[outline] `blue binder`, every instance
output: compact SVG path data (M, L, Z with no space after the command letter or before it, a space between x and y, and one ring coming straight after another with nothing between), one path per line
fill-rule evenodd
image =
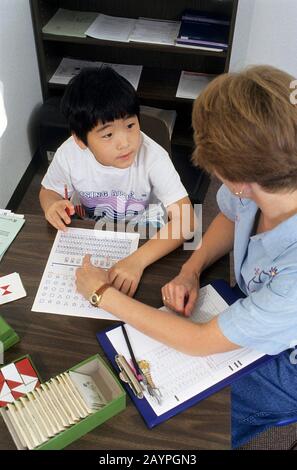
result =
M148 427L151 428L172 417L186 409L194 405L225 387L228 386L238 378L252 371L257 367L274 358L276 356L271 356L265 355L252 363L242 368L237 372L199 393L195 396L159 416L157 416L150 405L145 398L139 399L134 395L128 384L123 384L126 390ZM219 280L210 283L226 302L230 305L240 298L244 296L240 290L235 288L231 288L226 281ZM99 342L117 373L119 372L118 368L115 361L115 357L117 353L107 336L106 333L111 330L120 326L118 324L96 334Z

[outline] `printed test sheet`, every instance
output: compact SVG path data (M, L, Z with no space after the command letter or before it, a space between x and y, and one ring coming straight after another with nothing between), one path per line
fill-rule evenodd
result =
M152 378L155 384L160 390L162 394L162 403L159 404L145 392L145 397L157 416L161 415L200 393L263 356L264 355L247 348L241 348L230 352L201 357L187 355L168 347L161 343L150 338L128 325L125 325L136 360L145 360L149 361ZM208 285L200 289L199 300L191 319L195 322L206 322L227 308L227 304L212 286ZM130 355L124 339L121 327L111 330L106 334L118 353L123 355L130 363Z
M116 319L113 315L99 308L93 306L76 291L75 280L75 270L81 265L84 254L92 254L91 260L94 265L107 269L113 265L118 261L129 255L137 249L139 240L139 234L135 233L116 232L99 230L75 228L68 228L66 232L58 231L44 271L32 309L32 311L95 318L108 319L112 320Z

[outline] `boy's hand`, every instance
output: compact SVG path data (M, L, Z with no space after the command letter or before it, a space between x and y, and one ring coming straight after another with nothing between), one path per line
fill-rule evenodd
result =
M116 263L113 267L109 269L108 274L109 281L116 288L120 291L132 297L135 293L144 270L139 260L131 255L126 258Z
M77 291L81 294L88 300L93 292L98 289L104 284L108 282L108 278L107 273L104 269L92 265L90 259L92 255L85 255L83 259L82 266L76 269L76 283Z
M70 201L62 199L63 200L56 201L47 209L45 213L45 217L51 225L52 225L58 230L66 231L66 225L64 224L70 225L71 221L70 215L73 215L75 211L74 207Z
M161 290L164 304L168 307L188 317L192 314L194 307L198 297L199 285L199 277L196 273L190 272L185 272L181 271L173 280L163 286Z

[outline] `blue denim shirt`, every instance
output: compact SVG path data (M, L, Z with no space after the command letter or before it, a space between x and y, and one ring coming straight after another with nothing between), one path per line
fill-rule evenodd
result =
M235 223L234 258L235 277L238 284L247 297L236 302L219 315L218 324L223 334L231 341L241 346L247 346L267 354L276 354L297 344L297 215L292 216L271 230L257 235L252 235L255 218L258 208L254 201L247 199L240 199L232 194L226 186L222 185L217 194L217 201L220 209L226 216Z

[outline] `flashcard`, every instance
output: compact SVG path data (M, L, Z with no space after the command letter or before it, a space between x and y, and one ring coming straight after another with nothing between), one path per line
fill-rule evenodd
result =
M9 403L12 403L19 398L38 387L40 384L37 374L28 358L23 359L2 367L0 371L0 407L5 406Z
M22 283L21 279L18 273L13 273L6 276L0 277L0 305L8 302L13 301L26 296L27 295Z
M31 363L28 359L29 358L25 358L15 363L17 369L24 383L24 384L28 384L35 380L38 377Z

